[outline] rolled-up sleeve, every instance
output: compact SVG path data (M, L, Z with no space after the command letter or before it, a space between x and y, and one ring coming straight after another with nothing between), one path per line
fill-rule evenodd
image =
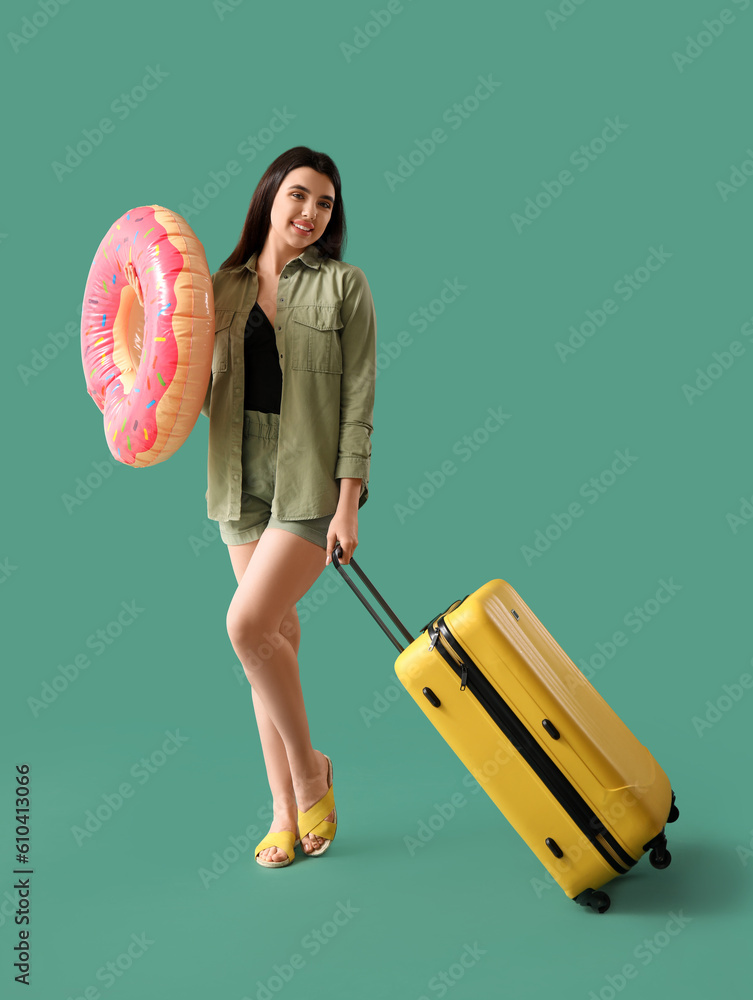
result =
M376 313L370 288L364 272L354 265L348 277L341 310L343 325L340 334L343 363L340 402L340 431L337 461L334 475L336 479L348 477L362 478L366 484L369 478L376 372Z

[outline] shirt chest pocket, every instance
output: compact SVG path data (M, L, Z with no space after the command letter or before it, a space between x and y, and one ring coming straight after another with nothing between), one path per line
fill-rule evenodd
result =
M233 310L215 309L215 338L211 369L213 374L227 371L230 327L235 314Z
M291 308L291 320L288 329L290 335L291 369L339 374L343 372L342 353L339 331L342 327L338 306L310 305L303 305Z

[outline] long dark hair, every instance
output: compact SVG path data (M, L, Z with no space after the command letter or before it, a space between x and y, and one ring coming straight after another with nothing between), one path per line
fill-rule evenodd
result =
M305 166L327 175L332 182L335 190L335 198L330 220L322 236L314 243L326 257L341 261L341 252L347 237L344 205L342 201L340 176L337 167L329 156L305 146L296 146L284 152L273 161L262 176L253 194L239 241L230 256L220 266L220 270L243 265L254 252L260 252L268 234L272 204L284 177L295 168Z

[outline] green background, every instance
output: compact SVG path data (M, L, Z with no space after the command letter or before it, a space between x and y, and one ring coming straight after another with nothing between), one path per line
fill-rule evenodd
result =
M750 740L753 694L736 683L752 669L750 385L753 357L750 252L753 132L749 104L753 10L692 0L681 5L564 3L557 22L544 2L384 5L344 3L102 4L80 0L44 9L31 1L4 5L5 190L0 247L5 284L2 389L6 478L2 563L4 800L0 814L2 990L14 996L13 772L20 761L32 768L32 997L198 998L293 997L536 997L585 998L741 995L751 930ZM357 560L412 631L490 578L508 579L665 769L677 794L681 820L668 828L673 864L656 872L645 857L630 875L609 885L612 908L602 917L570 903L486 795L470 789L466 770L394 678L394 649L330 565L301 603L301 675L314 744L333 758L339 834L327 856L271 871L253 864L253 846L268 827L270 800L248 684L225 631L225 614L236 587L230 560L205 507L207 424L202 418L174 458L140 473L113 461L82 371L78 328L84 285L95 249L111 224L133 206L157 203L187 215L215 271L237 241L255 184L274 157L298 143L328 152L340 168L350 236L343 257L365 270L377 305L379 358L369 501L360 513ZM60 180L52 166L105 116L116 127ZM74 830L126 781L134 792L79 845ZM611 297L618 307L563 361L555 349ZM123 118L110 109L151 67L168 75ZM44 710L29 707L80 653L91 662ZM141 609L119 637L96 652L86 639L116 619L123 601ZM134 934L152 943L115 980L97 972L126 952ZM202 203L201 189L234 158L243 170ZM535 199L568 168L573 181L535 215ZM204 886L200 874L233 845L242 847L220 876ZM620 629L629 639L610 659L593 659ZM574 502L582 513L556 538L555 521ZM64 502L88 476L95 487L69 511ZM188 738L172 756L159 756L167 732ZM483 439L489 407L510 415ZM608 473L618 450L634 456L626 472ZM680 588L662 605L654 599L663 579ZM491 76L494 90L474 107L474 89ZM295 118L274 134L268 122L284 109ZM448 304L438 299L446 281L464 286ZM593 152L586 170L570 158L583 144ZM622 123L619 136L600 142L607 119ZM260 149L250 160L237 152L251 135ZM658 270L644 269L653 247L666 256ZM298 954L287 983L272 977ZM627 274L636 285L629 299L618 293ZM684 920L678 934L664 930L676 913ZM580 492L594 476L603 492ZM737 165L739 189L724 191ZM415 319L435 305L424 330ZM530 225L514 226L529 204Z

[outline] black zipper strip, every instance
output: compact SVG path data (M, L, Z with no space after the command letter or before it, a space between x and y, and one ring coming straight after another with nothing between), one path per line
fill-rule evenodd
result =
M461 690L467 688L477 699L514 747L551 792L592 845L617 873L623 874L637 862L622 849L603 823L529 732L527 728L450 633L442 615L436 621L436 626L427 629L432 644L461 679ZM462 660L458 664L448 650L436 641L440 635ZM598 839L600 835L625 864L620 864Z
M557 782L565 783L567 787L582 805L588 817L589 827L597 831L597 836L601 835L606 842L608 847L622 860L623 864L629 868L638 862L628 854L564 776L557 766L544 751L544 755L549 766L555 770ZM451 647L463 661L467 658L478 673L484 683L488 685L493 698L502 701L501 697L494 687L489 682L483 673L470 658L465 650L448 630L442 614L442 621L443 633ZM526 738L531 738L526 725L522 723L523 728ZM536 748L541 749L534 739L533 743ZM513 717L518 721L511 709L507 706Z
M442 615L440 628L449 645L465 664L466 658L482 687L487 688L487 701L500 704L519 727L526 747L531 747L533 753L540 757L540 761L546 771L550 772L553 784L546 784L576 822L577 818L574 812L568 808L566 799L573 800L586 819L587 827L577 823L598 850L600 846L594 838L601 836L607 842L607 846L620 858L625 867L620 873L635 865L637 861L626 852L556 765L530 734L525 724L519 719L448 629ZM561 798L557 793L561 787L565 797ZM519 751L527 759L525 748ZM617 869L615 862L610 859L610 863ZM588 834L593 830L593 838Z

